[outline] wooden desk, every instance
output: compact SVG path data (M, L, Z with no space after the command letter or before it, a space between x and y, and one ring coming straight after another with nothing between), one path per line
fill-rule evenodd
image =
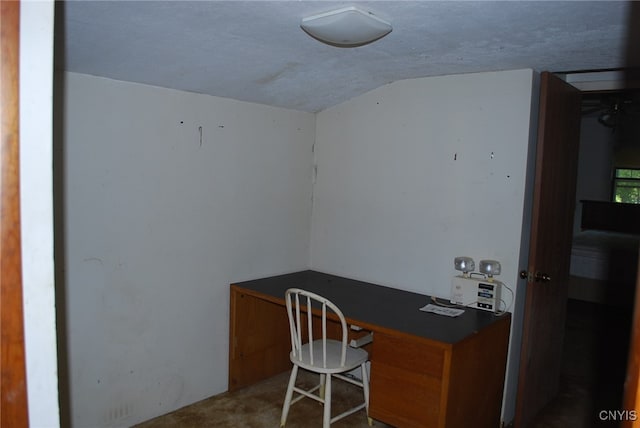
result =
M234 390L291 369L289 354L291 346L284 300L285 289L299 287L323 295L338 305L349 322L374 333L370 354L371 363L370 384L370 417L398 427L499 427L511 315L496 316L488 312L469 308L460 317L450 318L417 310L431 300L428 296L312 271L304 271L290 274L232 284L230 302L229 390Z

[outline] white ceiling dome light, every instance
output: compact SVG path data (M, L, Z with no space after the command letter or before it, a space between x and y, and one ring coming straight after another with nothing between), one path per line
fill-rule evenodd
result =
M355 47L365 45L383 37L393 30L391 24L380 18L368 11L364 11L354 6L350 6L332 11L319 14L303 18L300 25L303 30L313 37L327 44L339 47Z

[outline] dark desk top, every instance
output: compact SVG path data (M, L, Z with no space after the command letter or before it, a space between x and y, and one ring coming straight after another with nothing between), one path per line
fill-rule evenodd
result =
M296 287L317 293L332 301L341 309L345 316L353 321L402 332L420 337L450 344L454 344L496 322L510 316L509 314L497 316L492 313L472 308L465 308L465 312L457 317L453 318L420 311L419 309L431 301L429 296L308 270L299 272L237 283L233 285L275 297L283 300L286 289Z

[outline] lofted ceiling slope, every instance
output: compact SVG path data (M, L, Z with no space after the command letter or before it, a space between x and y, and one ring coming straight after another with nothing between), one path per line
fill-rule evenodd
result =
M529 68L539 71L565 71L611 69L627 66L627 39L633 2L617 1L380 1L358 2L306 1L68 1L56 5L56 67L69 71L304 111L316 112L396 80L442 75ZM355 48L331 47L311 38L299 28L300 21L305 16L355 4L391 22L394 29L389 35L372 44Z

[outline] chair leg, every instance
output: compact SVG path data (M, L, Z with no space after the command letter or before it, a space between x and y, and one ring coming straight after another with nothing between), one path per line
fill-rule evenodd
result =
M325 374L320 374L320 385L319 394L320 398L324 399L325 395L325 384L327 375Z
M368 425L372 427L373 419L369 415L369 397L370 393L369 386L369 378L367 369L366 362L361 365L361 372L363 387L363 393L365 402Z
M323 417L323 428L330 428L331 420L331 392L332 376L330 375L326 375L325 384L324 408Z
M297 377L298 367L297 365L293 365L285 397L281 418L280 427L283 428L285 427L286 421L290 407L291 402L294 390L295 383Z

